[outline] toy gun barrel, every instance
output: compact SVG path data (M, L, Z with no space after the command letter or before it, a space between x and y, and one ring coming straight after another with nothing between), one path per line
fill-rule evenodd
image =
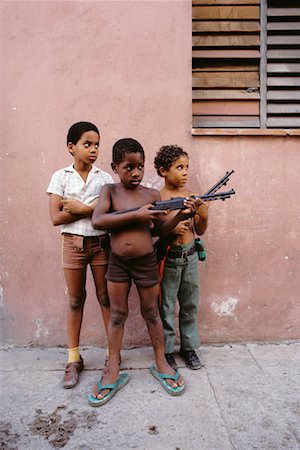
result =
M208 195L214 193L218 190L223 186L226 185L229 180L229 178L234 172L234 170L231 170L231 172L226 172L224 176L211 188L203 195Z
M169 200L165 201L156 202L153 207L152 209L155 210L171 210L184 209L185 207L184 203L185 199L184 197L176 197ZM200 199L204 201L225 200L235 194L234 188L229 191L219 193L205 194L201 196L192 196L196 199Z

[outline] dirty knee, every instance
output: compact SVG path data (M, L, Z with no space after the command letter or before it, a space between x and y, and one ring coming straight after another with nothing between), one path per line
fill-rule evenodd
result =
M104 307L108 308L110 305L108 295L104 295L100 297L99 295L98 300L101 306Z
M83 308L86 298L86 296L79 297L69 296L69 304L72 309L75 310L82 308Z
M110 317L110 321L113 327L114 326L119 326L124 324L127 318L128 314L128 312L112 311L111 310Z
M155 324L160 321L160 317L159 312L157 308L150 309L143 311L142 312L143 317L147 323Z

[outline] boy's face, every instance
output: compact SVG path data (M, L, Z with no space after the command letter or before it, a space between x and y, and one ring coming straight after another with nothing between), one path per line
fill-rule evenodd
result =
M83 133L81 137L76 144L69 143L68 148L70 152L74 157L76 162L80 162L85 164L90 165L94 163L98 157L99 153L99 149L100 137L95 131L91 130Z
M134 189L139 186L143 178L144 174L144 159L141 153L137 152L131 153L126 153L124 158L122 162L118 164L112 163L112 168L114 172L118 174L121 182L126 188Z
M161 172L162 175L168 183L174 187L181 187L185 186L188 177L189 159L187 156L180 156L179 158L172 163L171 167L167 170L162 169Z

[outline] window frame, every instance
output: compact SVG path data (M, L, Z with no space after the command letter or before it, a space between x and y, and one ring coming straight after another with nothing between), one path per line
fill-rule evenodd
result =
M259 74L260 78L259 83L259 88L260 98L259 103L260 107L259 116L259 126L257 127L242 128L234 127L220 127L216 128L207 126L203 127L196 127L192 126L191 132L192 136L203 135L271 135L284 136L288 135L293 136L300 136L300 128L289 128L281 127L275 128L267 127L267 107L268 103L267 92L267 64L268 62L267 57L268 47L267 43L268 31L268 0L260 0L259 6L260 10L260 43L259 48L260 52L259 67ZM195 6L196 1L192 2L192 7ZM300 30L300 21L299 23L299 32Z

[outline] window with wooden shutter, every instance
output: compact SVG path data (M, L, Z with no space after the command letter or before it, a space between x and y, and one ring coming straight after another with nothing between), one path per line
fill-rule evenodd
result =
M284 0L284 8L282 0L192 0L193 62L193 128L296 128L300 126L300 0Z
M288 1L290 0L281 1L269 0L267 11L267 93L266 124L268 128L300 128L300 0Z

